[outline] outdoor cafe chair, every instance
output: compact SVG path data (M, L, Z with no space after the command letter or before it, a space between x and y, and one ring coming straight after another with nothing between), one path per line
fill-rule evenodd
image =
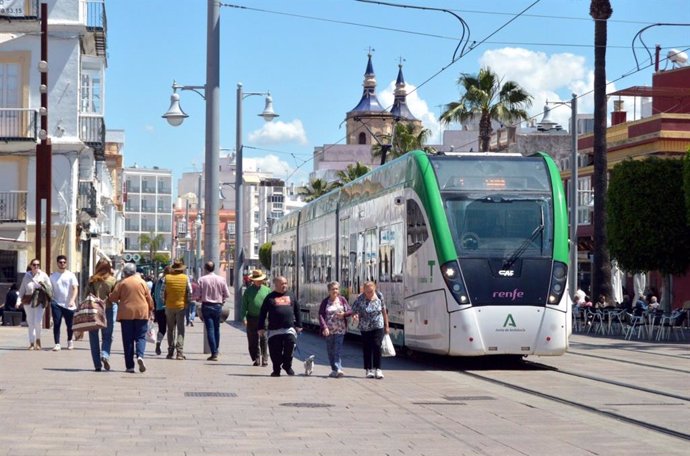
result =
M682 325L686 314L681 310L675 310L670 315L666 315L661 318L656 338L657 341L664 340L668 340L673 334L674 340L679 341L681 336L684 341L685 339L685 334Z
M626 313L628 320L628 327L627 325L624 339L630 340L633 334L637 329L637 338L640 339L644 330L645 334L645 337L648 333L647 327L646 316L644 315L635 315L631 313L627 312Z

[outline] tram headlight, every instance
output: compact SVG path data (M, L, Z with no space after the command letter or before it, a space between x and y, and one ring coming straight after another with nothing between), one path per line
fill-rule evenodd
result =
M549 289L548 304L553 305L558 305L562 299L566 286L568 266L564 263L555 261L552 268L551 284Z
M442 265L441 268L442 275L447 286L457 303L461 305L470 304L469 298L457 261L451 261Z

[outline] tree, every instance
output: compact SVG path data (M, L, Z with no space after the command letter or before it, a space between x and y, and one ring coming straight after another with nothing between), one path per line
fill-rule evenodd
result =
M372 169L358 161L354 164L348 165L346 169L337 172L338 181L337 181L332 184L332 188L342 187L344 185L368 173Z
M670 290L670 274L680 274L685 272L690 265L690 230L686 216L687 210L685 199L679 197L683 192L683 160L650 158L642 161L627 160L618 164L612 169L608 193L610 219L607 228L611 256L617 260L622 269L631 272L658 271L664 275L664 290ZM665 310L670 312L670 293L663 293L662 304ZM653 182L659 185L646 185Z
M447 124L453 121L464 122L479 116L479 127L480 151L484 152L489 151L489 146L492 130L491 124L492 120L508 123L518 120L526 120L528 116L525 109L531 107L533 97L514 81L503 81L489 67L481 69L477 75L462 73L457 82L465 91L460 100L448 103L440 117L440 121Z
M378 138L383 144L377 143L372 146L372 154L374 157L381 156L384 147L390 144L390 148L387 153L387 159L393 159L403 155L408 152L414 150L422 150L429 154L433 154L437 151L432 147L425 145L432 133L429 129L422 129L418 131L414 124L409 122L400 122L395 124L394 135L382 135Z
M301 190L299 193L305 196L305 201L308 202L312 201L325 194L329 192L334 187L323 179L317 178L310 181L308 185Z
M259 251L259 260L266 270L270 270L272 262L272 242L266 242L260 246Z
M142 250L148 249L149 256L149 260L152 264L156 255L156 254L165 241L164 235L160 234L155 235L152 231L148 234L143 234L139 236L139 243Z
M607 120L606 73L607 21L612 16L612 9L609 0L592 0L590 6L590 14L594 21L594 84L593 177L592 187L594 192L593 227L594 244L593 248L592 281L592 290L593 296L605 295L609 301L612 297L611 269L607 238L607 210L606 206L607 188L607 142L606 138Z

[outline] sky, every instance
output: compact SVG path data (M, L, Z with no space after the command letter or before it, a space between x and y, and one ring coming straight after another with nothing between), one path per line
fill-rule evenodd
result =
M379 99L385 107L391 106L398 65L402 62L410 109L434 135L430 142L437 144L441 127L437 120L445 105L462 97L456 82L462 73L475 74L486 65L504 79L516 81L534 97L529 113L540 121L546 101L570 100L572 93L578 94L578 113L592 113L594 23L589 15L590 0L495 0L491 1L413 0L372 3L353 0L223 0L220 11L220 144L222 157L235 151L236 87L240 81L245 92L271 92L275 111L281 116L267 124L258 116L264 108L264 97L250 95L242 103L244 169L259 169L298 185L308 181L314 147L345 142L345 116L361 99L363 77L369 51L372 55ZM181 107L189 116L180 127L171 127L161 116L169 107L173 80L183 85L205 85L206 75L207 0L113 0L107 2L108 38L108 67L105 78L105 116L108 129L125 130L125 166L158 167L172 170L175 180L183 173L202 169L205 152L205 107L203 98L192 91L180 91ZM613 14L608 22L607 93L634 85L651 85L653 69L649 55L659 43L663 59L670 49L690 49L690 26L652 26L638 36L639 31L656 23L690 22L686 0L612 0ZM551 118L568 129L571 108L552 104ZM639 117L639 108L627 100L628 118ZM397 7L391 4L443 9L449 12ZM671 64L662 60L661 69Z

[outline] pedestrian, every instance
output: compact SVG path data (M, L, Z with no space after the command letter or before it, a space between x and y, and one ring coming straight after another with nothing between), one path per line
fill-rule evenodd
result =
M220 326L221 315L223 304L230 296L229 291L224 279L218 275L214 273L215 265L213 261L207 261L204 266L206 274L199 279L197 295L193 298L201 303L201 314L206 329L208 344L211 351L211 356L206 360L213 361L217 361L219 356Z
M112 266L109 260L102 259L97 262L94 273L90 278L86 290L87 294L91 294L104 301L105 305L106 327L99 330L89 331L89 336L90 350L95 370L98 372L105 368L106 372L110 370L110 356L113 337L114 324L118 309L118 303L110 301L109 296L115 287L116 281L112 273ZM102 339L102 344L99 340L99 334Z
M176 349L177 351L176 360L185 360L184 350L185 322L186 309L190 302L192 293L191 282L189 278L185 273L185 266L182 260L177 259L172 265L170 274L164 275L162 286L162 292L165 302L165 307L167 330L168 352L166 358L172 359Z
M193 297L186 310L185 319L186 317L186 325L193 327L194 325L194 321L196 317L197 309L197 303ZM191 283L192 291L192 297L197 296L198 294L198 281L193 279Z
M126 263L122 271L122 279L115 287L109 296L110 302L118 302L117 319L120 323L122 336L126 372L134 374L134 359L135 355L140 372L146 372L146 367L144 361L146 342L146 334L148 327L148 321L153 315L153 300L145 282L136 272L136 266L131 263Z
M29 266L20 286L19 293L21 305L25 310L28 329L29 345L28 350L41 350L41 331L44 312L46 306L49 305L52 298L52 288L50 279L47 274L40 270L40 261L34 258L29 264Z
M340 295L340 285L338 281L333 281L327 284L328 296L321 303L319 311L319 317L321 332L326 339L327 351L330 365L332 370L328 377L335 377L339 378L344 376L344 371L342 370L341 353L344 338L347 331L347 318L353 314L348 301Z
M389 334L389 324L387 311L381 295L376 290L376 284L371 281L366 281L363 286L363 293L358 296L352 307L355 320L359 322L359 327L361 335L362 343L364 367L367 378L372 378L383 379L384 377L381 367L381 345L384 334Z
M242 296L241 317L246 328L246 332L248 344L248 350L254 366L267 366L269 357L267 339L265 335L259 336L258 329L259 316L261 308L265 298L272 290L264 284L266 277L264 273L258 269L254 269L250 276L250 285L247 287Z
M296 374L292 368L292 360L297 334L302 331L301 315L298 303L293 294L288 291L288 283L286 277L279 276L274 279L274 290L266 296L262 305L259 316L258 327L259 336L263 336L268 328L268 345L274 371L269 375L276 377L280 376L282 367L289 376ZM268 321L266 326L267 317Z
M6 312L19 311L17 307L18 299L18 288L16 283L12 283L11 286L6 295L4 306L0 310L0 316L3 316L3 325L7 323L7 316L3 314Z
M154 320L158 326L158 330L156 338L155 351L156 355L161 355L161 344L166 333L167 324L165 310L165 300L162 293L163 278L172 271L169 264L159 276L153 287L152 297L155 305Z
M50 275L51 284L53 289L53 298L51 302L51 309L53 320L53 332L55 344L53 351L60 351L61 322L64 318L68 342L67 350L73 350L73 336L72 325L74 313L77 307L76 302L78 294L78 282L75 275L67 269L67 259L65 255L58 255L56 259L58 270Z

